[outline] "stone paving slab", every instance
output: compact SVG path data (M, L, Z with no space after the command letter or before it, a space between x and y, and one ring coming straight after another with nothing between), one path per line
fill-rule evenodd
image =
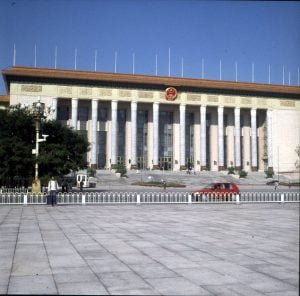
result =
M91 295L217 295L272 296L282 295L293 296L299 294L299 204L277 204L273 204L211 205L118 205L60 206L52 207L40 205L30 206L0 206L0 294L54 294L69 295L74 294Z

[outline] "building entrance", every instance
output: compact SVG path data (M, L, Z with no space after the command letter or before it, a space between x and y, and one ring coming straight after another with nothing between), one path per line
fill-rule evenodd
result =
M161 170L172 170L173 168L173 158L171 157L160 157L159 160L159 166Z
M106 131L99 131L98 134L98 145L99 149L98 156L98 161L97 165L99 169L101 169L105 168L106 164Z
M160 137L159 140L159 167L162 169L168 170L172 170L173 168L173 112L164 112L164 111L159 113L159 133Z

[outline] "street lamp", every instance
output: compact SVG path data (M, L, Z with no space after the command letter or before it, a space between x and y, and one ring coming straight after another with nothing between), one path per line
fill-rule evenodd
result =
M35 145L35 149L32 149L32 154L35 154L35 177L32 186L32 192L38 193L41 192L41 186L39 178L39 166L38 162L39 150L39 143L41 142L45 142L48 135L42 135L43 138L41 140L40 137L41 123L42 119L44 119L49 115L55 111L55 109L48 105L46 109L45 107L45 103L40 102L40 97L38 97L38 101L33 103L31 107L27 105L22 106L31 110L34 117L35 123L36 141Z

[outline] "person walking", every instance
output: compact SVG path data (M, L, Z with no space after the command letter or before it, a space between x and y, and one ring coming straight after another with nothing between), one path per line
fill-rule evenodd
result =
M56 205L56 195L58 188L58 184L53 175L48 183L48 193L49 193L52 206L54 206L55 203Z

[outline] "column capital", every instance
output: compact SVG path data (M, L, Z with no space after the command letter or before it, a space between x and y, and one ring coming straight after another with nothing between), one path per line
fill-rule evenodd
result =
M201 113L207 112L206 111L206 107L208 106L204 105L201 105L200 108Z
M257 109L255 108L251 108L251 116L257 115L256 114Z

